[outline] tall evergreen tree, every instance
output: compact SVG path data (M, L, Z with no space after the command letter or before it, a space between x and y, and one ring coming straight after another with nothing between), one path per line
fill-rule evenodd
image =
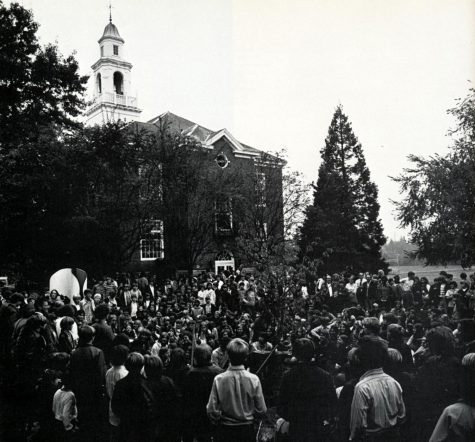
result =
M354 134L348 118L343 112L342 107L338 106L333 116L325 143L325 147L321 150L322 162L319 169L318 181L314 188L314 203L307 208L304 222L299 234L300 256L303 262L316 264L319 271L332 272L341 271L348 268L373 271L381 268L386 270L387 266L381 256L381 248L385 241L379 216L378 191L377 186L371 181L361 145Z

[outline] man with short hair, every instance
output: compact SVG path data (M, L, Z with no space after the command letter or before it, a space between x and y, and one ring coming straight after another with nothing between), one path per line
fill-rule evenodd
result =
M382 367L387 357L387 349L382 340L375 336L363 336L360 341L359 350L359 356L363 367L366 371L356 385L351 407L350 440L362 440L374 442L390 442L399 440L399 424L405 417L405 406L403 400L401 386L396 380L384 373Z
M183 396L189 399L185 403L184 412L184 416L187 427L184 439L185 442L190 442L195 438L200 442L210 442L213 434L213 428L210 424L206 412L206 406L213 383L214 378L224 370L211 363L211 347L205 344L196 347L194 353L194 367L186 374L183 390Z
M244 364L249 353L249 348L247 343L241 339L237 338L228 343L227 350L231 365L227 371L215 377L207 406L207 414L213 422L221 424L218 431L218 442L253 442L255 436L253 427L255 415L263 415L267 410L260 381L257 375L250 373L245 369Z
M324 439L331 420L335 414L337 399L336 394L330 374L311 362L315 352L314 345L310 339L304 338L297 340L293 347L293 354L298 362L295 366L284 375L280 395L280 415L289 422L289 441L294 442L311 442Z
M114 389L111 404L111 408L114 414L120 419L119 436L119 441L128 442L140 442L149 440L149 408L146 396L146 381L141 373L144 363L144 357L139 353L133 352L128 355L125 366L129 373L117 382Z
M70 369L72 384L72 388L76 396L78 412L80 417L81 425L81 431L84 431L84 439L93 441L100 437L96 433L97 426L102 418L101 413L103 402L103 398L106 368L104 354L100 349L92 345L95 333L95 329L87 325L78 329L79 339L79 343L77 348L72 353L70 363Z

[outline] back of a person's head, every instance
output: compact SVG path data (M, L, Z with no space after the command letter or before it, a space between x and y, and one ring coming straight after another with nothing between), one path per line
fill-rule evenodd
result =
M73 379L69 371L68 370L64 372L61 379L63 387L66 390L71 390L72 388Z
M194 356L196 366L199 367L203 367L209 365L209 364L211 360L211 356L212 350L210 346L206 344L202 344L195 347Z
M117 345L113 347L112 348L110 354L110 360L112 365L117 367L120 366L124 365L126 361L129 354L129 350L127 346L123 345Z
M236 366L243 365L247 358L249 352L249 348L247 343L243 340L239 338L234 338L236 339L231 340L227 346L227 350L229 358L231 365Z
M143 355L137 352L133 352L128 355L128 356L125 363L125 368L130 372L135 373L139 373L144 365L144 359Z
M122 345L129 347L130 343L129 337L124 333L120 333L116 335L113 341L113 346Z
M468 353L463 357L462 362L462 373L461 392L463 400L470 405L475 406L475 353Z
M403 359L401 353L396 349L390 347L387 351L387 356L384 362L383 367L385 372L391 375L396 374L401 371Z
M95 332L94 328L88 325L83 325L83 326L79 328L78 332L79 340L80 343L84 344L88 343L93 339Z
M315 352L315 348L313 343L310 339L306 338L300 338L295 341L293 345L293 354L299 361L306 362L310 362L313 357Z
M442 325L438 325L427 332L426 338L431 354L437 356L453 356L455 353L455 339L451 329L447 327Z
M402 342L403 338L403 329L400 325L396 324L389 324L387 328L387 334L388 340L389 340L393 342Z
M364 369L369 370L378 368L382 368L385 361L387 357L387 348L384 343L380 338L373 336L364 336L360 339L359 346L359 355L362 365Z
M23 304L20 308L20 313L23 318L28 318L32 316L35 312L35 306L30 304Z
M106 304L101 304L97 306L94 312L94 317L98 320L102 320L107 318L107 317L110 312L109 306Z
M378 335L380 331L380 326L379 319L375 317L365 317L362 324L365 329L370 333L376 335Z
M68 316L66 316L62 318L60 322L60 326L61 330L70 330L72 326L74 323L74 319Z
M146 355L144 359L144 366L145 374L148 379L159 379L163 372L163 363L160 357L156 356Z
M25 298L24 297L21 293L17 292L14 292L8 299L8 301L13 304L22 303L24 303Z
M185 351L181 348L177 347L172 349L170 353L170 357L169 368L172 369L176 370L184 368L186 365Z
M49 365L51 369L63 371L66 370L70 360L70 356L68 353L64 352L53 352L49 357Z
M62 317L66 316L73 317L75 316L76 311L75 307L69 304L65 305L63 305L58 309L57 314L58 317Z
M392 313L387 313L383 315L383 320L388 324L396 324L398 321L397 316Z

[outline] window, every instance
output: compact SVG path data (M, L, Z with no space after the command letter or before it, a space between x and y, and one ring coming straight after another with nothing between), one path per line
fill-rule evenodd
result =
M123 77L121 73L116 71L113 75L114 89L115 93L121 95L123 95Z
M229 161L227 157L222 153L216 157L216 160L215 160L218 166L223 169L227 167L229 163Z
M101 45L100 50L101 57L104 57L104 46L102 46Z
M113 45L113 54L115 55L119 55L119 47L117 45Z
M257 206L260 207L266 207L266 176L265 172L261 171L257 171L256 176L256 187L255 185L256 198Z
M230 234L232 231L232 208L231 199L227 197L222 197L216 201L215 208L216 206L215 215L215 230L217 234Z
M102 74L98 73L96 79L96 89L98 94L101 94L102 92L102 88L101 75Z
M140 257L141 261L149 261L164 258L163 224L161 220L148 220L145 224L140 242Z

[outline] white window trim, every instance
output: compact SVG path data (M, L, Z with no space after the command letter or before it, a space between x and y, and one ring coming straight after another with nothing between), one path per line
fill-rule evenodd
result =
M266 186L267 184L266 179L267 181L266 173L263 171L257 171L256 174L257 175L256 180L256 191L258 198L257 207L259 207L263 208L267 207L266 196Z
M143 253L142 244L146 241L150 241L150 239L140 239L140 261L154 261L158 259L164 259L164 236L163 221L159 220L150 220L147 222L153 223L157 222L159 227L158 229L152 228L149 233L151 234L156 233L160 233L159 245L160 249L158 253L158 256L154 257L144 257L142 253Z
M215 231L217 234L224 233L228 233L232 232L233 228L233 222L232 203L231 198L228 198L229 207L227 211L226 212L222 211L218 212L218 205L216 201L215 204ZM224 229L218 228L218 215L222 213L225 213L229 215L230 227L229 229Z

